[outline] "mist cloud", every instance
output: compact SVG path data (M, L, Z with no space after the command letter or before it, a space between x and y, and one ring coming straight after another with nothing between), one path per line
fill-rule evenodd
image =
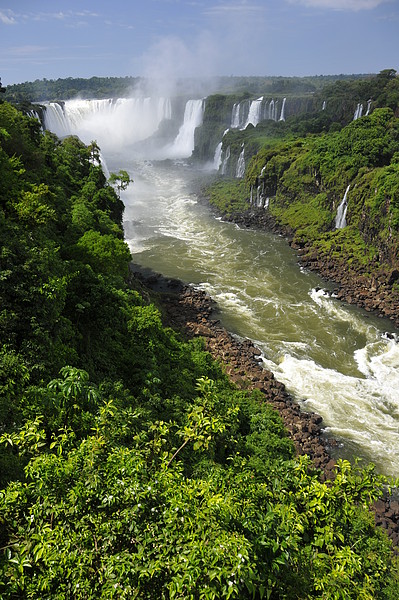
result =
M166 97L173 94L177 80L184 78L207 78L217 73L217 62L218 50L211 35L207 32L203 32L193 39L189 45L179 37L170 36L159 39L142 57L143 71L144 77L155 82L157 90L161 90Z

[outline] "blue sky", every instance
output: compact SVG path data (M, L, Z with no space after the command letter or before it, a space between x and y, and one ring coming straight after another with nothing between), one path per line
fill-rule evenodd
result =
M349 73L375 73L386 68L399 69L399 0L109 0L0 0L0 75L3 85L45 78L108 76L148 76L271 75L296 76Z

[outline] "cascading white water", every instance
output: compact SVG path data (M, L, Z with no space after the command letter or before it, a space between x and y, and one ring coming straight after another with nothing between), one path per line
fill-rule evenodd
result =
M346 224L347 202L347 196L350 188L350 184L349 184L346 189L344 196L337 210L337 213L335 223L335 229L341 229L345 227L346 227L347 223Z
M240 129L245 129L250 122L255 126L263 120L285 121L285 114L286 98L283 99L280 115L279 116L278 109L279 102L273 99L269 101L261 97L251 101L246 100L242 102L235 103L233 106L231 118L231 128Z
M223 139L216 147L214 155L213 164L213 168L218 171L222 163L222 151ZM226 135L229 130L229 128L224 131L222 138Z
M285 110L286 98L283 98L283 101L279 121L285 121Z
M222 161L220 169L221 174L224 175L227 173L227 170L231 154L231 151L230 146L228 146L222 158Z
M219 143L216 147L213 160L213 169L218 170L221 164L222 160L222 142L219 142Z
M39 115L37 111L33 110L31 110L26 113L27 115L28 116L36 119L40 122L41 120Z
M241 111L241 104L238 102L233 105L231 120L231 128L241 128L241 121L240 117Z
M168 155L171 158L181 158L190 157L194 149L195 137L195 129L201 125L203 119L204 107L204 100L202 99L196 100L188 100L185 107L184 120L178 134L173 143L169 148Z
M122 146L129 146L148 138L156 132L161 122L171 118L171 103L169 98L136 97L132 98L93 100L84 100L78 99L68 100L61 104L52 102L45 105L44 118L44 127L61 137L72 134L79 135L83 142L88 143L95 139L103 150L116 150Z
M358 103L354 114L353 120L355 120L359 119L362 115L363 109L363 105L360 103Z
M326 100L324 100L322 106L322 110L323 112L326 108Z
M245 148L243 143L242 148L242 149L237 162L236 173L236 178L243 178L245 174Z
M278 100L274 101L274 99L273 98L270 102L269 107L269 117L268 115L269 120L272 120L277 121L278 109Z
M369 99L367 102L367 109L365 115L366 116L368 116L370 112L372 101L372 99Z
M250 124L252 124L255 126L260 122L261 118L261 110L263 99L263 97L261 97L256 100L251 101L248 116L245 124L244 129Z

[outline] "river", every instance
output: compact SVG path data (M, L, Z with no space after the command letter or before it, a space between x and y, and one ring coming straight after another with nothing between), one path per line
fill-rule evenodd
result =
M217 302L222 323L229 331L241 337L252 339L262 351L264 364L287 388L304 409L319 413L323 418L327 433L340 441L340 455L351 458L357 456L375 463L379 471L396 477L399 472L399 344L387 334L395 331L389 321L380 319L353 306L346 305L326 292L334 288L315 274L300 268L295 254L283 238L267 232L242 229L215 217L210 208L198 201L195 191L201 173L180 160L160 162L138 158L136 153L119 144L101 144L106 164L111 171L126 169L135 181L121 196L125 204L124 226L126 239L131 249L134 262L170 277L177 278L206 290Z
M181 165L163 166L148 162L125 165L135 178L135 183L125 195L125 234L135 262L170 277L178 278L206 290L218 303L222 324L234 334L252 339L262 351L264 363L286 387L304 408L321 414L328 432L343 444L341 454L352 458L356 455L375 463L379 470L394 476L399 468L399 345L385 334L394 331L391 324L354 307L345 305L325 292L332 287L315 274L300 268L295 254L284 239L271 233L242 229L214 217L210 209L198 202L189 185L199 174Z

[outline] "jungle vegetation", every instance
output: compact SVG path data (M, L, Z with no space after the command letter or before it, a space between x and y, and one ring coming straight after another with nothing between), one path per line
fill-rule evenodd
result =
M399 78L393 70L385 70L372 80L348 82L339 81L331 85L329 93L338 107L334 115L326 110L318 114L306 113L282 122L264 121L254 128L251 124L243 131L231 130L224 136L223 147L230 148L230 175L234 175L236 161L244 144L247 167L243 182L221 178L210 191L211 201L223 211L230 214L248 209L251 191L256 195L258 189L269 200L267 209L280 225L293 233L294 239L299 245L313 245L320 254L344 260L348 264L359 265L369 274L381 267L389 269L396 268L398 263L399 227ZM348 106L359 100L360 89L365 97L374 92L375 106L368 115L355 120L349 119ZM336 214L348 186L346 228L336 230ZM346 110L346 122L341 121ZM327 86L322 92L327 95ZM232 194L232 186L237 190ZM238 203L232 202L236 196Z
M279 416L255 393L237 391L198 340L188 341L162 323L162 314L129 274L130 255L122 230L123 204L101 170L96 142L86 146L75 136L60 140L5 101L0 104L0 444L0 596L5 599L193 599L390 599L399 597L398 565L384 531L376 528L370 506L382 493L386 481L371 465L364 468L340 460L334 481L325 481L306 457L297 457ZM288 190L299 172L314 181L309 153L319 156L322 181L333 182L333 165L321 158L334 147L344 150L345 137L304 141L282 147L273 162L266 150L270 181L277 173ZM357 128L369 125L381 133L390 148L379 159L381 144L367 144L363 177L372 177L368 168L380 169L378 176L388 182L398 129L389 108L349 130L360 144ZM248 183L259 177L260 155L248 170ZM282 157L299 154L292 175ZM350 173L357 165L349 162L342 173ZM339 193L346 182L341 174ZM123 183L124 172L115 177Z

